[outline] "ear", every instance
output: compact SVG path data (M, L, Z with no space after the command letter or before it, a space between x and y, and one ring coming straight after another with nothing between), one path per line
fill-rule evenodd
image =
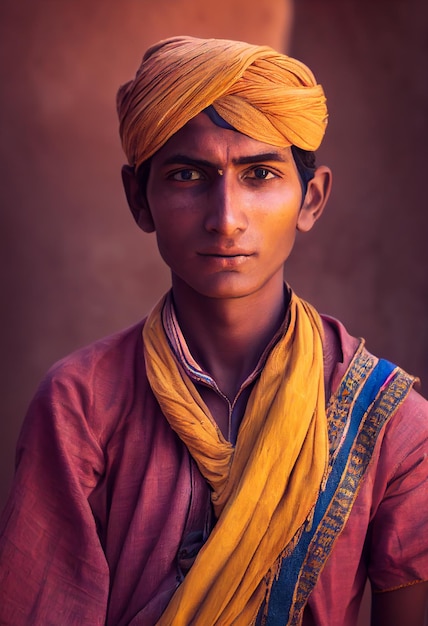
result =
M135 221L140 228L145 232L149 233L155 231L155 227L147 200L143 190L135 172L134 168L128 165L124 165L122 168L122 180L128 204Z
M297 221L297 230L301 232L306 232L310 231L315 223L322 214L330 193L332 182L332 174L330 169L325 166L320 166L315 171L314 177L309 181L305 197Z

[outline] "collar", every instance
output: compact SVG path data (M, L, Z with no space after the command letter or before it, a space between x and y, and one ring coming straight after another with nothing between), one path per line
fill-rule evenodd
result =
M163 327L172 351L176 359L185 372L193 382L205 385L213 389L222 396L224 396L213 377L195 360L190 351L179 325L176 314L172 295L172 291L167 293L162 312L162 319ZM237 395L238 396L244 388L251 385L261 372L271 351L275 345L284 334L288 327L290 315L290 310L288 306L284 319L281 325L263 352L255 368L243 383L240 388Z

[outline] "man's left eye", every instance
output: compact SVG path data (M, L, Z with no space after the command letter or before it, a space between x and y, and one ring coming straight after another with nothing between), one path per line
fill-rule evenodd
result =
M248 175L249 178L264 180L273 178L276 176L269 169L262 167L256 167L249 172Z

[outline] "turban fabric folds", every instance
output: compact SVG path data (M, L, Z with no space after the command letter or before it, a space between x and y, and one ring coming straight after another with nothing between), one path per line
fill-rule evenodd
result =
M174 37L160 42L148 49L134 79L121 87L116 95L122 145L130 165L137 168L157 151L191 119L211 105L223 119L240 132L256 140L279 147L296 146L305 150L317 150L322 140L327 122L326 100L321 85L317 84L311 71L302 63L268 47L227 40L186 37Z

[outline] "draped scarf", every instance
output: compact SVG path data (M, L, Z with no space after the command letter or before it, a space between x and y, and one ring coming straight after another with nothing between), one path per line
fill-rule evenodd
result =
M325 408L321 322L316 310L292 293L290 305L290 322L284 334L274 346L251 393L239 431L235 447L225 439L193 383L185 373L171 351L162 323L163 298L149 315L143 330L145 361L150 385L169 424L185 444L212 489L212 500L217 523L183 582L177 589L158 624L162 626L195 625L199 626L232 624L247 626L254 622L279 566L280 558L292 545L314 508L327 467L328 449Z

